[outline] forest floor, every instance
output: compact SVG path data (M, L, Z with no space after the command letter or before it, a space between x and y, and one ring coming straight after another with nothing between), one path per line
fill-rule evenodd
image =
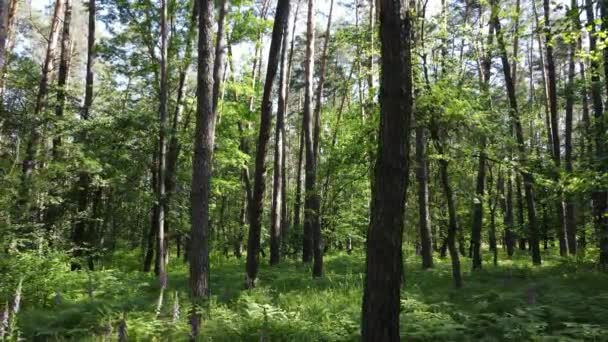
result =
M608 274L597 271L591 261L558 258L545 253L542 267L532 267L525 252L520 252L513 261L501 259L498 266L485 262L483 270L471 274L469 258L462 258L464 274L464 287L458 291L452 287L450 260L436 258L436 266L433 270L421 271L418 257L407 255L406 282L402 295L401 331L404 341L527 341L608 340ZM256 290L244 290L244 259L213 256L211 277L212 298L204 315L202 341L358 341L364 262L364 256L360 254L331 253L325 257L325 276L321 279L311 279L310 266L289 260L276 267L269 267L264 259ZM179 341L188 338L188 267L178 259L169 264L169 286L158 314L159 289L154 276L140 272L140 256L131 253L115 253L107 268L94 272L69 272L67 263L46 261L37 266L39 275L22 273L24 280L23 308L18 319L20 335L27 340L115 340L118 322L125 317L130 341ZM179 307L181 317L173 322L174 311Z

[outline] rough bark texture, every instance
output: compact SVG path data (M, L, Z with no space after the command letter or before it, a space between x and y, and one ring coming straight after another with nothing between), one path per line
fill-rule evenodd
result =
M260 240L263 209L263 199L265 190L266 158L266 154L271 131L272 103L271 95L273 91L274 81L278 68L280 56L280 50L283 34L288 23L288 17L290 9L290 0L278 0L273 27L263 94L261 109L261 119L256 153L255 164L254 184L252 198L249 208L250 227L248 240L246 270L247 275L246 280L246 286L250 288L254 287L257 276L259 264Z
M211 188L211 179L214 143L215 139L215 113L213 109L213 41L213 0L198 0L199 21L197 91L197 103L191 198L192 218L191 216L192 225L189 244L189 255L190 287L192 295L196 300L210 296L209 279L209 256L210 218L209 207ZM200 320L200 316L194 314L192 320ZM193 335L198 332L193 325Z
M380 99L380 116L379 139L376 163L374 173L370 223L367 236L366 274L364 288L361 329L363 341L399 341L400 292L403 268L401 245L404 225L405 200L408 181L408 165L410 120L412 108L412 89L410 43L410 20L402 1L394 0L381 0L379 8L380 30L382 65Z
M518 109L514 83L511 77L510 63L509 62L498 16L498 0L492 0L492 22L498 43L502 62L509 103L509 114L515 131L519 160L520 163L525 166L527 162L527 155L523 132ZM522 169L521 173L524 183L524 187L528 217L528 226L529 236L532 254L532 260L535 265L541 265L541 258L539 245L539 241L534 193L534 180L532 174Z

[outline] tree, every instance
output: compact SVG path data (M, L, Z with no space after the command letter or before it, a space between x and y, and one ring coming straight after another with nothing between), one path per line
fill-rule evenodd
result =
M88 24L87 47L87 56L85 82L85 93L84 104L81 110L81 120L90 120L91 108L93 104L94 76L94 67L96 54L95 45L96 9L96 0L89 0L88 7ZM90 175L86 172L81 172L78 177L77 188L78 186L77 204L77 208L80 219L76 220L73 232L72 239L76 247L77 254L80 252L86 239L87 222L86 215L88 204L90 181ZM78 263L72 263L72 270L80 268ZM88 139L83 135L79 138L86 144ZM93 269L93 264L89 257L89 269Z
M412 108L412 84L410 46L411 15L402 2L383 0L379 7L381 49L380 114L379 139L376 164L374 172L370 223L367 235L366 273L364 287L361 329L362 341L399 341L400 292L402 277L402 253L401 246L405 208L405 199L407 188L410 120Z
M549 101L551 120L552 150L552 155L555 168L554 173L554 180L558 183L559 179L561 160L561 149L559 133L557 98L556 75L555 65L553 53L553 49L552 34L550 16L550 5L549 0L543 0L544 16L544 21L546 60ZM560 255L564 256L568 254L568 246L566 228L565 215L564 210L565 210L561 192L560 192L556 201L556 206L558 221L558 234L560 246Z
M316 166L317 162L315 157L314 142L315 129L314 131L313 96L314 51L315 43L315 0L308 0L308 9L306 37L305 64L305 85L304 104L303 125L305 149L304 148L305 162L304 221L303 232L303 254L302 258L303 262L309 262L313 261L314 235L318 227L320 230L319 213L319 200L316 185Z
M278 68L282 38L288 23L290 8L290 0L279 0L277 4L268 58L266 77L263 94L261 109L260 126L255 161L254 187L253 188L252 200L249 206L249 221L250 225L249 232L247 250L246 275L246 286L250 288L254 287L257 276L259 264L259 256L264 192L265 192L266 154L271 128L272 102L271 96L273 91L274 81Z
M68 85L69 69L72 50L70 31L72 12L72 4L71 0L65 0L65 11L63 21L63 26L61 42L60 62L59 63L57 98L57 103L55 107L55 114L59 123L62 120L64 115L66 94ZM53 139L53 146L52 150L54 158L58 158L60 153L61 137L61 132L55 132L56 135Z
M30 136L26 148L26 153L22 163L22 192L20 201L27 206L29 200L31 183L31 179L36 166L36 160L38 152L38 147L42 138L40 130L41 114L46 105L46 99L48 92L50 74L53 68L57 44L59 35L60 19L65 4L64 0L56 0L53 15L51 19L51 25L44 61L42 67L42 71L39 83L33 116L30 129Z
M288 26L286 25L283 32L280 63L279 90L279 95L275 131L275 141L272 202L271 212L270 247L270 264L274 265L279 263L280 259L281 233L282 218L284 197L284 170L283 164L285 160L284 153L284 139L287 87L287 58Z
M536 211L534 195L534 179L530 171L525 170L527 157L523 131L519 115L519 111L515 91L515 87L512 79L510 65L507 54L498 13L498 0L491 1L492 11L491 23L494 27L494 31L497 39L507 91L509 106L509 115L514 128L519 156L520 167L523 169L520 172L523 178L528 216L528 226L532 256L532 260L535 265L541 265L541 258L539 244L538 229L536 219Z
M198 0L198 53L196 122L194 148L191 196L191 220L192 224L189 245L189 257L190 289L195 302L206 298L210 295L209 278L209 260L210 214L209 210L211 190L211 180L215 133L215 124L216 114L213 108L213 64L214 60L213 49L213 30L212 26L213 16L213 2L209 0ZM200 321L200 314L194 309L191 315L192 334L195 338L198 334Z

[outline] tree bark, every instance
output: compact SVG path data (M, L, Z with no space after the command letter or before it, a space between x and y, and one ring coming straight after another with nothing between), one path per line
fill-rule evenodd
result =
M93 103L94 71L93 69L96 55L95 46L96 0L89 0L88 5L88 26L87 49L87 57L85 83L85 95L83 108L81 110L81 120L89 120L91 108ZM90 178L89 174L85 172L80 172L77 184L77 203L78 217L74 225L73 238L73 242L78 252L83 246L84 240L84 236L87 226L87 218L85 218L88 204L90 182ZM84 144L88 144L87 136L83 135L80 137ZM72 264L72 268L76 269L81 266Z
M253 190L252 199L249 208L250 225L247 250L247 255L246 270L247 274L246 281L246 286L250 288L254 287L258 272L263 204L265 185L266 163L265 158L271 129L272 101L271 97L280 57L280 50L283 34L288 23L288 18L290 10L290 0L279 0L277 4L268 59L266 77L261 108L261 120L255 162L254 186Z
M197 100L196 119L191 196L192 222L189 245L189 255L190 289L195 301L206 298L210 295L209 278L209 262L210 214L209 210L211 191L211 183L214 143L215 139L215 122L216 114L213 108L213 66L214 62L213 49L213 13L214 5L212 0L198 0L198 7L199 21L198 28L199 34L198 45ZM198 333L198 323L192 326L192 333L195 337ZM200 322L200 315L193 312L192 321Z
M305 149L305 171L304 212L303 247L303 262L311 262L313 259L314 237L314 233L319 222L318 211L318 195L315 188L316 184L316 161L314 147L314 137L315 133L314 126L313 99L313 85L315 34L315 0L308 0L308 9L306 39L305 58L305 83L304 106L303 122Z
M39 145L41 141L40 123L42 119L40 115L43 109L46 105L46 100L51 71L53 67L59 34L59 27L61 15L64 7L64 0L56 0L54 9L54 13L51 19L51 26L45 56L42 67L42 71L37 94L33 116L30 129L30 137L27 143L25 155L22 165L22 193L20 201L26 206L29 201L31 183L31 179L35 168Z
M471 235L472 252L472 266L473 270L482 269L481 242L481 237L483 222L483 206L486 177L486 136L482 131L480 139L476 191L473 207L473 215ZM489 89L489 85L491 74L491 65L493 37L493 26L489 24L488 32L486 52L482 62L482 83L480 87L485 100L487 109L491 111L492 106L491 95ZM517 2L517 16L519 12L519 0ZM517 19L516 24L516 32L519 21ZM517 46L517 42L513 45ZM512 72L515 74L515 70Z
M284 179L283 175L284 149L284 141L285 117L287 86L287 65L288 29L287 24L283 31L281 54L279 84L279 94L277 114L276 119L274 160L273 185L271 215L270 244L270 265L277 265L280 261L281 231L283 200L285 202L283 184Z
M72 0L65 0L65 8L63 20L63 25L60 58L58 76L58 88L57 88L55 112L57 123L61 123L64 115L65 103L66 95L68 84L70 60L71 58L71 40L70 31L72 12ZM55 131L55 137L53 138L52 153L54 158L60 158L61 132Z
M420 121L416 127L416 175L418 187L418 195L419 225L421 247L422 265L422 269L428 269L433 267L432 242L433 238L431 228L429 201L428 168L427 151L427 142L425 128Z
M573 170L572 151L572 140L573 110L575 99L574 89L575 69L575 58L577 46L577 41L572 41L569 45L567 82L566 87L566 104L565 127L565 170L567 174L572 174ZM565 229L567 234L568 250L571 255L576 255L577 250L576 231L577 230L575 218L575 202L571 194L566 194L565 207ZM580 29L580 23L578 17L578 4L577 0L571 0L571 6L572 24L575 29Z
M400 1L382 0L379 7L382 70L381 74L379 139L376 164L374 170L370 225L367 234L367 251L361 327L362 341L400 341L399 322L401 282L403 278L402 241L404 224L405 202L408 180L408 167L410 119L412 110L412 79L410 45L410 35L411 19L409 11Z
M550 17L550 5L549 0L543 0L544 18L545 45L548 88L549 92L549 100L551 120L552 140L553 144L552 149L552 155L554 164L553 179L559 189L561 162L561 151L559 131L559 123L557 103L556 73L553 52L552 31ZM558 197L555 203L558 222L558 235L560 247L560 255L565 257L568 253L568 244L566 224L564 208L564 204L560 190L558 190Z
M492 0L492 20L500 52L510 109L509 114L514 127L519 155L519 161L524 167L527 163L527 157L523 131L519 115L514 85L511 76L510 64L507 55L506 48L501 30L501 25L498 16L498 0ZM534 196L534 179L532 174L525 170L521 170L524 185L528 215L528 226L532 255L532 260L535 265L541 265L541 258L539 244L538 229L536 219L536 210Z

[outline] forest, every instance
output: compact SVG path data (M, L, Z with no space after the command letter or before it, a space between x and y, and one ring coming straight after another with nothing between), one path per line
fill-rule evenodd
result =
M608 0L0 0L0 341L608 341Z

